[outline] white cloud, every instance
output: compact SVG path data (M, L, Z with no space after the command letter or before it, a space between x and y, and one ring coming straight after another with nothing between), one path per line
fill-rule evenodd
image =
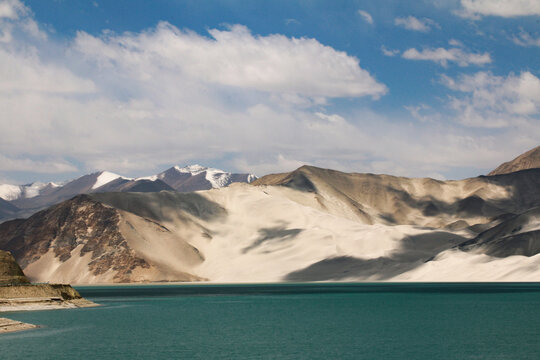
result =
M16 0L2 0L0 3L0 19L4 18L11 19L17 19L21 15L26 14L27 8L20 1Z
M75 46L82 56L104 67L111 67L118 63L122 64L122 71L140 81L148 81L153 71L167 71L176 77L180 74L195 81L267 92L294 93L311 97L352 97L369 96L378 97L386 93L387 89L383 84L379 83L366 71L361 68L357 59L320 43L316 39L300 38L288 38L282 35L253 36L245 26L236 25L227 30L213 29L209 31L212 38L205 37L192 32L182 31L167 23L160 23L156 28L140 34L127 34L119 36L107 36L98 38L82 32L77 35Z
M405 109L408 110L412 117L422 122L428 122L439 121L441 118L440 114L434 112L432 108L428 105L424 104L421 104L417 106L406 106Z
M235 159L231 165L242 172L249 173L253 173L259 176L263 176L268 174L292 171L304 165L309 165L309 162L288 158L282 154L277 154L277 156L272 155L270 158L265 158L266 161L254 161L252 162L244 158Z
M4 96L11 96L18 92L29 92L33 91L55 93L65 93L69 94L88 93L95 91L95 86L91 80L80 78L65 68L54 64L44 64L33 51L23 52L14 52L9 50L0 48L0 83L0 93Z
M371 14L366 11L362 10L358 10L358 12L367 23L372 24L374 23L373 19L371 15Z
M77 171L76 167L62 159L52 160L33 160L29 158L20 157L14 158L5 156L0 153L0 171L20 171L36 173L63 173Z
M523 72L519 75L510 74L506 77L494 75L488 72L479 72L473 75L464 75L457 79L443 76L441 81L447 87L461 94L451 98L450 106L459 114L459 121L465 125L481 127L501 127L538 122L540 113L540 79L529 72Z
M313 114L322 120L323 120L327 121L331 123L345 123L346 121L343 117L337 114L333 114L329 115L319 112L316 112Z
M358 59L320 43L314 39L295 39L280 35L258 36L239 26L224 30L211 30L209 37L163 24L140 33L90 35L81 32L71 41L57 41L36 27L41 36L34 36L26 24L33 20L30 15L20 15L18 19L0 23L0 31L10 24L12 39L0 45L0 72L7 67L17 70L0 75L5 82L0 86L0 177L17 177L14 171L52 172L85 171L105 169L131 176L147 175L170 165L198 162L234 170L253 171L260 175L270 172L291 170L305 163L349 171L375 171L387 166L388 172L399 175L420 176L435 173L444 174L454 167L473 166L486 162L495 165L507 152L516 153L540 138L533 128L523 132L502 128L503 134L496 137L427 119L423 122L391 119L356 105L336 110L331 98L342 97L379 97L388 89L359 65ZM459 101L471 97L471 92L460 92ZM428 117L432 110L420 108L419 115ZM519 115L525 118L537 115Z
M536 0L461 0L462 9L456 13L460 16L473 19L478 19L482 16L516 17L523 16L536 16L540 15L540 1Z
M290 38L282 35L256 36L243 26L234 26L226 30L210 30L211 38L179 29L165 23L141 33L91 35L81 32L70 42L58 43L46 36L33 36L27 24L33 18L22 16L12 24L13 37L10 43L0 44L0 106L2 110L0 140L0 153L13 156L0 162L0 172L26 171L35 167L35 172L107 169L119 172L137 173L160 169L161 165L196 161L212 164L226 155L241 159L242 153L263 152L262 160L269 159L277 153L287 154L307 145L314 139L319 143L313 153L332 148L334 140L327 135L343 136L339 114L324 115L327 99L337 97L381 96L388 90L359 65L358 59L319 43L316 39ZM81 166L70 165L69 157ZM39 161L45 155L54 160ZM1 23L0 30L5 29L6 23Z
M526 47L533 46L539 46L540 48L540 37L537 38L533 37L530 33L526 32L522 29L520 33L518 36L514 36L513 38L513 42L518 45Z
M414 48L411 48L402 53L402 57L411 60L423 60L436 62L445 67L451 62L457 63L459 66L464 67L471 65L482 65L493 62L489 53L471 53L459 48L452 48L448 49L442 48L431 49L427 48L420 51Z
M400 51L396 49L388 49L383 45L382 44L381 49L382 53L386 56L392 57L398 55Z
M428 18L419 19L413 16L409 16L402 18L395 18L394 23L395 25L404 27L406 29L414 31L428 32L434 27L440 27L437 23L432 20Z
M456 47L464 47L463 43L460 41L456 39L450 39L448 43L449 43L449 45Z

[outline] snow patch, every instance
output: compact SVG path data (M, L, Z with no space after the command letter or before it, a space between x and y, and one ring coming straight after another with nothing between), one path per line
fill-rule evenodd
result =
M174 169L182 173L190 173L193 175L197 175L205 171L210 170L214 170L221 171L221 170L209 168L196 164L192 165L189 165L182 168L178 166L174 166Z
M22 192L22 187L17 185L4 184L0 184L0 198L5 199L3 200L9 201L17 199L21 196Z
M62 186L51 182L47 183L35 182L34 183L22 185L0 184L0 198L5 199L3 200L11 201L22 198L32 198L38 196L44 188L50 186L54 188Z
M36 182L28 185L24 185L24 197L27 198L32 198L38 196L43 188L44 188L49 184L44 183Z
M95 183L92 187L91 189L94 190L106 184L119 178L130 180L130 179L114 173L106 171L104 171L100 173L100 174L97 178Z
M226 186L230 184L231 180L231 173L227 173L217 169L207 169L205 179L210 182L213 188L221 188Z

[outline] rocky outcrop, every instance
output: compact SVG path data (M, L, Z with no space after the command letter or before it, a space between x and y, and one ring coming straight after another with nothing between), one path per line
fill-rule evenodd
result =
M0 250L0 286L5 285L25 284L29 283L28 279L27 279L22 270L13 257L11 253Z
M73 288L69 285L61 284L34 284L30 285L22 285L0 286L0 312L38 310L64 309L69 308L89 307L98 306L94 303L85 299Z
M28 280L17 263L9 252L0 251L0 312L35 310L59 309L96 306L96 304L81 297L79 293L69 285L61 284L30 284ZM24 330L36 327L35 325L21 323L7 319L0 318L0 333L10 332Z
M25 221L16 220L3 224L0 230L0 246L10 249L23 268L32 262L46 254L51 249L61 263L69 260L73 251L78 247L80 255L91 254L89 268L94 275L98 276L112 269L118 282L127 281L132 270L138 267L149 268L149 264L137 256L127 245L126 241L118 229L119 215L115 209L107 207L85 195L81 195L45 211L36 214Z
M162 233L161 236L166 236L171 232L154 222L136 217L126 221L122 211L97 201L86 195L79 195L72 199L35 214L26 220L15 220L6 222L0 225L0 248L8 248L33 281L42 282L51 280L57 282L75 283L86 282L109 282L122 283L142 281L195 281L201 278L179 270L169 271L164 277L159 259L148 259L135 250L133 243L147 242L137 231L133 225L137 221L145 228L154 228ZM193 265L201 261L200 255L196 249L185 243L180 239L172 237L170 241L176 244L184 244L185 258L191 258ZM61 265L67 263L79 266L79 273L75 274L71 271L64 271ZM53 267L61 277L45 272L45 268L51 271L52 261L57 261L58 266Z

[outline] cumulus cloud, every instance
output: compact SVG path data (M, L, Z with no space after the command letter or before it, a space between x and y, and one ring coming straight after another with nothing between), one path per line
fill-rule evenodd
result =
M350 97L369 96L378 97L386 93L386 87L377 81L366 71L360 67L358 59L308 38L291 38L281 35L255 36L245 26L235 25L226 30L209 29L210 38L192 32L182 31L167 23L162 22L155 28L139 34L130 34L95 37L80 31L75 40L75 48L81 55L103 67L111 67L118 63L122 64L122 71L128 71L128 75L144 81L153 71L160 70L168 71L172 74L179 73L192 80L213 84L267 92L290 93L313 97Z
M7 96L22 92L37 92L60 93L72 94L85 93L90 93L96 90L94 85L91 80L79 77L63 67L53 64L44 64L34 52L30 51L28 53L22 52L15 52L11 50L0 48L0 83L0 94Z
M478 19L482 16L516 17L523 16L536 16L540 15L540 2L537 0L461 0L462 8L455 13L462 17L474 19Z
M540 79L529 72L523 72L519 75L511 74L507 76L496 76L489 72L479 72L473 75L465 75L456 79L446 76L442 77L441 82L450 89L460 94L451 98L450 106L459 113L459 121L468 126L501 128L521 124L531 124L540 120Z
M80 31L71 42L56 42L39 29L28 11L10 10L2 9L5 21L0 24L0 31L11 30L12 40L0 44L0 107L2 111L0 141L0 153L13 155L0 161L0 171L64 172L77 170L78 166L70 165L71 159L81 166L80 170L108 169L121 172L138 173L160 169L161 165L197 161L209 163L223 162L230 158L240 158L245 152L261 152L266 160L316 141L320 144L315 153L332 147L333 143L327 132L342 132L339 114L324 115L327 99L342 97L378 97L386 93L387 88L361 67L357 58L308 38L291 38L281 35L257 36L239 24L223 30L212 29L206 36L163 23L140 33L113 34L107 31L96 37ZM40 161L45 155L54 160Z
M465 67L471 65L482 65L493 62L489 53L476 53L468 52L460 48L451 48L447 49L443 48L437 48L433 49L427 48L420 51L414 48L411 48L402 53L402 57L411 60L422 60L435 62L445 67L451 62L455 63L462 67Z
M362 10L358 10L358 12L367 23L372 24L374 23L374 21L371 15L371 14L366 11Z
M395 18L394 23L395 25L403 27L408 30L424 32L428 32L434 27L440 27L436 22L431 19L427 18L419 19L413 16L409 16L400 18L402 17Z
M105 169L131 176L147 175L170 165L197 162L234 170L251 171L261 175L270 172L290 170L305 163L349 171L386 171L398 175L420 176L433 173L443 174L456 166L476 166L485 161L494 166L509 151L517 153L539 137L537 132L527 131L520 137L510 131L496 138L431 121L397 121L369 111L362 105L336 110L332 103L334 98L365 98L369 101L385 94L387 88L361 66L357 58L308 38L292 38L281 35L258 36L242 26L210 30L209 34L199 34L163 23L141 32L118 34L107 32L95 36L80 31L73 39L58 41L41 30L28 11L18 13L16 18L4 16L0 24L0 34L9 31L10 39L0 46L0 101L0 177L13 178L20 171L47 173L82 172ZM472 93L455 90L457 100L466 100ZM527 105L524 101L521 118L529 118L537 115L524 113ZM419 115L427 116L429 109L420 109ZM498 142L502 137L505 146L501 147Z

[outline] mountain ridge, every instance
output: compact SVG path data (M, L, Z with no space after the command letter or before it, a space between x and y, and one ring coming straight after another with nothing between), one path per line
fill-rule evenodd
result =
M535 168L540 168L540 146L538 146L518 156L512 160L504 163L500 165L495 169L488 174L489 176L505 174L522 170L530 169Z
M103 192L156 192L165 190L169 191L190 192L223 187L235 182L252 182L257 176L250 174L237 174L198 165L191 165L184 167L174 166L156 175L139 178L131 178L106 171L95 172L64 183L60 185L53 183L44 184L19 186L6 184L0 185L0 199L0 221L6 220L17 217L27 217L38 211L80 194ZM32 196L26 196L29 192L25 189L34 186ZM1 197L3 196L11 200L6 200Z

